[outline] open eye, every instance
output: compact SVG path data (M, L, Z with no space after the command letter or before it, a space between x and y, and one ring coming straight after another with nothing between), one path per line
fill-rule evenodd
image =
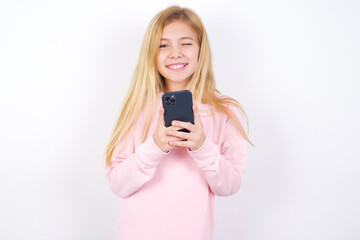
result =
M166 44L162 44L161 43L160 48L163 48L167 46Z

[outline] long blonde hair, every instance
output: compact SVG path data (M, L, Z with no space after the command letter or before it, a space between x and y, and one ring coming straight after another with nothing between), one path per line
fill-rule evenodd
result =
M242 112L248 127L248 122L246 114L238 101L232 98L224 96L218 97L215 93L220 93L215 87L215 81L212 67L212 63L210 47L206 31L198 15L190 9L177 6L171 6L158 13L150 22L145 34L142 44L138 61L133 74L131 83L128 90L121 107L119 115L105 150L105 160L107 166L111 166L111 158L116 145L121 139L123 143L127 138L131 129L134 125L142 109L146 109L145 121L140 142L143 142L149 127L153 113L153 105L155 107L156 97L159 92L164 91L165 81L156 68L156 60L159 49L162 31L165 26L175 20L181 20L188 24L193 30L196 35L200 47L197 67L187 84L186 88L192 92L194 100L200 103L206 103L212 106L213 112L218 111L225 113L244 138L252 145L239 119L230 111L226 105L233 105L238 107Z

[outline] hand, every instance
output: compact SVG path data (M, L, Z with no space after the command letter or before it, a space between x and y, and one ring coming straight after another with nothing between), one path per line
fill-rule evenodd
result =
M171 129L167 129L167 135L177 137L181 139L185 139L188 141L175 140L171 140L169 144L173 147L187 147L192 151L196 150L202 146L205 140L205 135L203 130L203 126L196 105L193 105L194 115L194 123L196 124L189 123L191 122L173 121L171 126L176 127L180 127L180 130L184 128L190 131L190 133L175 131Z
M173 126L165 127L164 116L164 109L162 106L159 111L158 122L157 127L153 135L154 142L155 142L160 149L164 152L168 152L173 149L177 147L169 145L170 140L171 141L180 141L183 139L182 138L174 136L170 136L166 134L167 130L174 131L180 130L182 128Z

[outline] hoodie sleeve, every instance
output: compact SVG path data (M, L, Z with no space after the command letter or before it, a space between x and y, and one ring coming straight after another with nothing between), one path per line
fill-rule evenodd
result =
M246 165L248 156L247 151L247 142L235 128L226 120L221 146L219 146L206 136L206 138L203 144L199 149L193 151L187 150L200 169L204 171L207 181L213 193L219 196L228 196L234 194L239 190L243 173ZM239 109L231 108L240 121L241 119Z
M111 167L105 167L106 176L111 190L118 196L125 198L136 192L138 190L146 183L152 179L155 173L156 169L162 158L168 154L162 151L155 143L152 136L148 138L145 142L135 148L134 131L134 127L121 151L120 152L120 143L116 144L111 160Z

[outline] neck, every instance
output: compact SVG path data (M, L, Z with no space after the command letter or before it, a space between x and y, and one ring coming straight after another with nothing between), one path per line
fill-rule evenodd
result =
M164 92L172 92L176 91L185 90L186 88L186 83L172 83L166 82L165 85Z

